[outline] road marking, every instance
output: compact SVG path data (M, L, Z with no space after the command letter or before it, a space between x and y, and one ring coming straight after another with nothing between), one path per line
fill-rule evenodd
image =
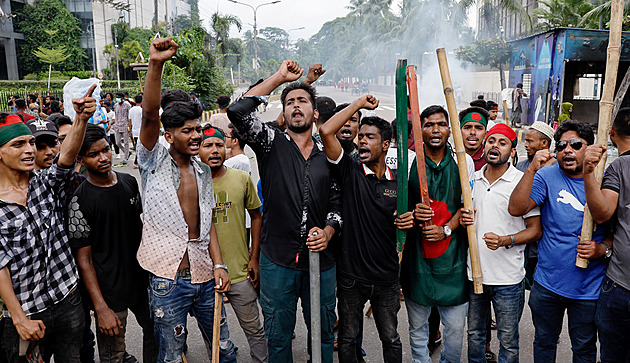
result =
M379 108L390 111L396 110L392 107L388 106L380 106Z

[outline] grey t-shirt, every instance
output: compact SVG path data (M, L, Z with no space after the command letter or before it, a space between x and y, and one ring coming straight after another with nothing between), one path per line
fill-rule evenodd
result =
M615 231L612 256L608 267L607 276L625 289L630 290L630 282L627 277L630 276L630 152L626 152L613 161L607 169L603 179L602 188L611 190L619 194L617 210L616 209Z

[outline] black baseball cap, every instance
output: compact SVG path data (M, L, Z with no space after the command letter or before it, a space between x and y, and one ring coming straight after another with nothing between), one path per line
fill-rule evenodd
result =
M55 124L48 120L40 118L36 118L25 123L28 126L32 133L36 138L40 136L47 135L52 136L56 138L58 137L58 130Z

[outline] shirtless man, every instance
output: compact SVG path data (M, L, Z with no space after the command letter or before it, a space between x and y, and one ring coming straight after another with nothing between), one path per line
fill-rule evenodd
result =
M144 220L142 241L137 256L140 265L150 273L149 300L155 327L155 334L159 349L158 362L180 362L185 339L186 319L189 312L196 317L203 334L211 341L215 287L218 292L228 292L230 288L227 266L223 264L215 228L212 222L212 210L215 205L210 167L192 157L198 154L202 138L200 120L202 111L198 103L176 101L169 104L159 117L161 80L164 63L176 54L178 45L170 38L153 40L151 44L149 67L146 80L138 157L143 188L143 208ZM160 119L165 130L164 137L170 146L168 150L158 142L160 126Z

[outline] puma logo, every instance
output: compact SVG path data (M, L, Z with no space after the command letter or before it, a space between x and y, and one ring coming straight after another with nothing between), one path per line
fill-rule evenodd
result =
M563 189L558 193L560 197L561 198L557 198L557 202L559 202L570 205L572 207L576 210L582 212L584 212L584 206L577 198L567 191Z

